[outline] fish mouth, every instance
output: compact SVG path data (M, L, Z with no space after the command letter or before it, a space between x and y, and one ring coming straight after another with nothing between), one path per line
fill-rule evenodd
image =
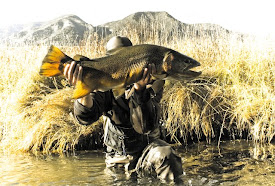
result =
M196 71L189 70L185 71L186 76L188 76L190 78L194 78L199 76L199 74L200 76L202 72L200 71Z
M167 79L173 79L182 81L186 80L188 81L192 80L200 75L201 75L202 72L200 71L194 71L190 69L197 67L198 66L200 66L200 63L197 62L190 65L190 66L186 68L183 72L177 73L173 73L168 75Z
M196 67L200 66L200 63L196 61L194 63L187 68L184 72L184 73L186 76L187 77L188 77L192 79L199 76L199 74L200 76L202 72L200 71L196 71L190 70Z

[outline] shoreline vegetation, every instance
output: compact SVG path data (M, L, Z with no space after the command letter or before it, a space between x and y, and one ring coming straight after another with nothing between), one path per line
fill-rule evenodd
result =
M246 138L261 144L268 144L274 140L275 130L275 47L266 39L261 39L251 36L241 36L221 30L214 30L209 33L200 34L199 28L195 32L189 31L184 34L177 32L165 32L165 25L156 25L149 27L144 22L138 27L130 27L112 35L121 35L129 37L135 45L144 43L155 44L171 48L192 57L202 64L197 69L203 71L202 75L197 79L185 84L170 81L166 81L164 93L161 103L163 125L171 142L183 145L193 141L205 140L209 143L226 139ZM42 152L43 154L60 153L88 148L96 149L102 145L102 122L101 118L95 125L81 126L74 121L72 116L73 108L72 92L73 88L68 85L64 78L47 78L39 76L39 69L42 61L50 45L36 45L29 44L15 47L9 46L1 46L0 55L1 66L0 73L0 148L9 153L30 152L37 155ZM69 46L65 40L58 44L53 43L70 56L78 54L93 58L104 56L106 41L110 38L101 38L97 35L91 35L87 33L86 38L77 46Z

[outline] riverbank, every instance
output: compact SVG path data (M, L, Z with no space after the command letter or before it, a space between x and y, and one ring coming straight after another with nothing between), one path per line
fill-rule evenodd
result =
M166 81L164 95L161 101L163 124L172 143L187 143L191 140L205 140L209 143L213 140L219 141L223 136L231 139L244 137L260 143L269 143L274 139L275 129L275 57L275 48L267 41L249 36L241 39L233 34L216 37L204 36L197 37L187 36L161 40L162 36L154 35L144 40L140 40L136 32L123 32L119 35L128 36L134 44L147 43L165 46L185 54L199 61L202 66L196 69L203 71L201 77L184 85L174 82ZM0 51L1 64L0 91L0 145L3 150L11 152L31 152L35 154L42 152L46 154L59 153L81 149L87 141L95 141L94 145L101 143L98 133L102 122L98 121L96 125L86 126L79 126L71 117L73 102L71 98L72 90L64 79L60 78L53 79L41 77L38 72L42 61L49 47L40 45L38 46L10 47L2 47ZM105 48L106 40L94 38L91 40L87 40L82 46L68 47L64 45L57 46L70 56L78 54L93 58L105 55Z

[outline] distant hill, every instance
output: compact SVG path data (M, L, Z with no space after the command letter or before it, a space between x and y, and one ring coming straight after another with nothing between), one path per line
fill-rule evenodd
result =
M0 28L0 39L3 39L11 36L12 34L20 32L23 28L25 26L18 24L14 24L16 25L12 25Z
M52 42L56 43L65 41L74 44L78 44L83 38L85 33L94 32L94 27L84 21L78 17L74 15L67 15L55 19L50 21L41 23L27 27L26 26L18 32L13 34L9 36L9 40L15 41L21 43L21 42L26 43L46 43Z
M177 20L169 14L166 12L138 12L133 14L132 14L121 20L111 22L101 25L102 27L106 27L110 29L113 33L114 32L118 31L127 26L139 26L150 25L155 26L159 28L165 28L165 30L170 31L176 28L178 29L182 29L187 25ZM150 28L151 27L147 28L150 29Z
M124 31L135 29L140 35L140 37L143 37L144 30L150 30L163 35L168 38L172 35L183 35L187 33L193 33L197 36L204 34L208 34L215 33L217 29L228 33L231 32L217 25L211 24L186 24L176 19L166 12L138 12L128 16L121 20L106 23L95 27L87 23L75 15L66 15L47 22L36 23L28 25L15 25L5 30L0 28L0 40L19 43L35 44L39 43L50 44L60 43L73 44L71 45L77 44L84 39L87 34L92 34L96 33L99 37L103 37L120 34Z
M213 34L218 36L219 34L230 33L230 31L225 29L219 25L207 23L201 24L187 24L180 21L176 19L166 12L139 12L132 14L121 20L110 22L99 26L103 27L107 27L112 33L121 33L121 30L126 29L134 29L142 33L144 29L152 31L168 38L171 36L182 36L186 34L192 35L197 37L202 36L209 35ZM142 34L139 35L142 36Z

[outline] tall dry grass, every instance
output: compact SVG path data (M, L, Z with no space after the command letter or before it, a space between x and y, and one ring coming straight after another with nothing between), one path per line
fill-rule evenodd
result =
M165 25L159 23L149 28L145 21L137 27L129 27L113 34L128 36L134 44L147 43L162 45L179 51L201 62L202 66L198 68L203 71L202 77L187 84L172 82L166 82L164 94L162 101L162 115L167 131L175 141L182 139L187 143L188 137L205 138L210 142L214 137L218 138L222 137L224 129L228 130L232 136L241 135L245 132L249 134L248 138L262 142L270 142L274 137L275 131L274 127L275 105L274 79L275 65L275 49L268 41L258 40L253 37L247 37L241 38L237 35L227 33L220 30L215 31L216 35L206 34L197 35L198 31L189 30L188 34L183 36L178 33L172 33L159 32L158 27L165 31ZM43 58L47 52L48 47L43 45L19 47L2 47L0 51L1 66L0 73L0 146L7 152L31 152L35 154L39 152L48 153L57 152L61 153L65 150L73 150L77 145L81 145L79 141L86 136L90 137L100 124L88 126L81 126L74 122L70 114L73 110L71 96L72 88L68 87L65 80L61 78L55 80L39 76L38 72ZM71 56L78 54L93 58L105 55L105 44L107 39L101 39L95 35L87 35L87 39L78 46L73 47L59 46L64 52Z
M61 78L55 79L46 78L39 75L40 64L48 50L48 46L26 46L24 47L2 47L0 51L1 61L1 75L0 80L1 84L0 93L0 101L1 105L0 110L0 144L5 152L31 152L35 154L39 152L48 153L56 152L61 153L68 150L73 150L79 141L88 136L92 137L94 130L100 125L101 121L94 125L87 127L77 124L72 117L73 107L73 100L71 100L72 88L69 88L65 80ZM67 53L73 55L75 52L80 54L84 52L91 54L98 51L100 47L96 48L66 47L61 47Z
M209 142L213 137L220 138L224 129L227 129L233 136L241 136L245 133L248 133L248 138L260 142L269 142L274 138L275 130L275 93L274 85L275 71L274 46L270 41L248 36L240 40L239 36L230 34L220 38L205 38L194 41L190 38L182 42L182 46L188 46L179 48L181 52L193 57L202 63L203 74L201 78L188 85L182 86L179 83L168 89L163 101L164 105L163 109L167 120L168 130L173 136L179 128L181 138L186 136L195 134L199 140L203 134Z

